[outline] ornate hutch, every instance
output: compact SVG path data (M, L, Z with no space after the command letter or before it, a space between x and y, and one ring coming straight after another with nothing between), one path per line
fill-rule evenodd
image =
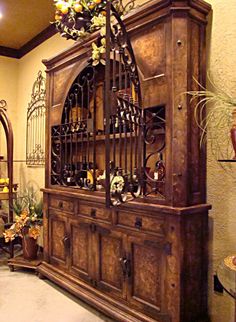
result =
M184 92L199 87L192 77L205 84L205 37L206 19L211 7L202 0L154 0L131 12L124 20L128 36L118 18L111 12L119 27L107 30L106 67L101 64L94 66L89 62L92 41L97 37L93 33L89 39L72 47L53 58L44 62L47 68L47 118L46 185L44 190L44 260L38 270L41 276L45 276L56 283L118 321L198 322L207 320L208 221L208 212L210 208L205 199L205 151L199 148L200 131L195 122L194 109Z

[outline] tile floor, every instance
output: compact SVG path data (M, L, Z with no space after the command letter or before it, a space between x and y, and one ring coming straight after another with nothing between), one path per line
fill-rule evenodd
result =
M102 321L110 322L114 321L98 312L89 306L63 290L48 280L40 280L33 271L21 269L10 273L7 263L6 257L0 248L0 322L104 322Z

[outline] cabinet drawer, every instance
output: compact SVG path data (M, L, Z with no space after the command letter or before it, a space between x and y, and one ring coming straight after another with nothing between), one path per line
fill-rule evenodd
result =
M59 197L51 196L49 199L49 207L61 210L62 211L68 212L70 213L74 213L75 208L74 204L74 200L72 199L67 198L63 197Z
M160 218L156 218L140 214L136 214L129 212L121 211L123 212L117 212L117 225L120 226L137 229L137 230L145 232L149 232L164 236L164 219L159 217Z
M111 222L111 218L112 218L111 214L111 210L109 209L104 208L100 207L100 208L95 207L91 204L80 202L79 203L79 214L86 216L108 222Z

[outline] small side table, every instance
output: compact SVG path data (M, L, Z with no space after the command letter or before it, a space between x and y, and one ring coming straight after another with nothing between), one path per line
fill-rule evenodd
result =
M220 264L217 269L217 276L225 291L236 300L236 265L233 263L233 259L235 259L236 255L230 255L225 258L224 258ZM236 322L236 303L235 305L235 322Z
M217 276L225 291L235 299L236 299L236 266L233 262L233 260L236 256L236 255L229 255L231 256L227 256L220 264L217 269Z
M17 267L27 268L35 270L35 271L37 275L37 268L41 263L43 259L43 257L41 253L38 256L38 258L34 260L28 260L23 258L23 255L20 255L15 257L8 260L8 264L10 271L15 271L13 270Z

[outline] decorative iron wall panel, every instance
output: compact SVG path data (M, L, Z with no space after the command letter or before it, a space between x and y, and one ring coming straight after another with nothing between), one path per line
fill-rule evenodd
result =
M33 85L31 97L31 101L28 106L27 113L27 122L26 145L26 164L29 166L44 166L45 162L45 112L46 108L45 104L46 86L46 80L43 76L41 71L39 70L37 78Z

